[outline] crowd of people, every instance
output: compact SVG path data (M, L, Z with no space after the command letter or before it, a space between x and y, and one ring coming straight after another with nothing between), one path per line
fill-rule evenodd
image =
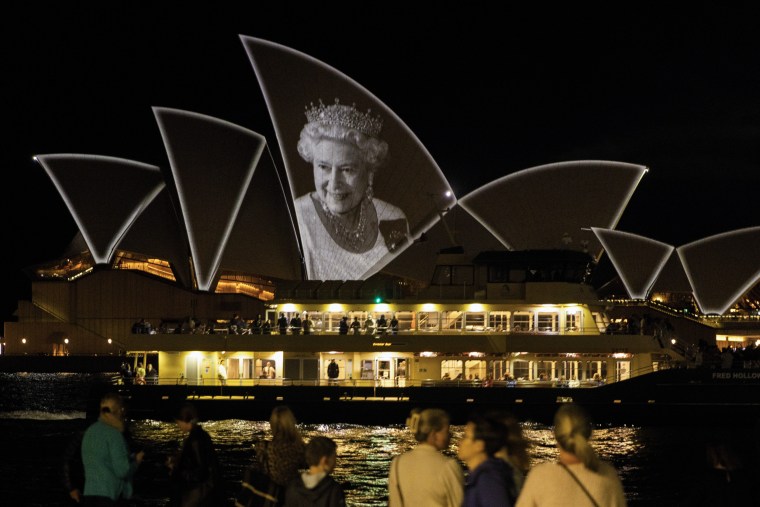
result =
M466 423L463 436L457 444L457 460L443 453L450 447L450 419L445 411L438 409L413 411L407 423L418 443L413 449L393 458L389 475L389 506L422 505L458 507L515 506L519 507L573 505L625 506L626 502L621 483L614 468L600 460L588 442L591 435L591 422L583 409L574 404L564 404L557 410L554 423L559 457L558 463L547 463L531 468L528 452L529 442L524 438L518 421L509 413L500 411L473 412ZM561 479L563 487L553 487ZM572 485L564 479L572 477Z
M144 367L142 361L138 361L134 369L134 371L128 362L124 361L120 365L121 382L125 384L146 385L156 385L159 383L158 370L154 367L152 363L147 363L147 367Z
M463 435L456 444L456 459L451 448L450 416L445 410L434 408L412 410L406 424L418 444L393 458L388 477L389 507L416 505L452 507L590 505L618 507L626 505L622 484L614 467L600 459L589 442L592 432L592 424L586 412L577 404L565 403L555 413L554 426L558 460L531 467L529 452L530 443L524 437L518 420L508 412L495 410L473 412L467 420ZM338 446L332 439L318 434L306 443L298 428L296 417L289 407L281 405L274 408L269 421L271 438L256 443L251 466L246 469L235 497L234 506L341 507L347 505L343 486L331 476L337 464ZM131 442L126 422L124 401L118 394L110 393L101 398L99 418L73 440L64 467L64 484L72 500L86 506L127 506L132 493L132 479L146 454ZM214 442L199 422L198 412L192 403L184 403L177 412L175 422L183 437L180 449L165 460L171 506L196 507L231 505L224 487Z
M134 323L132 327L132 334L219 334L260 335L279 334L304 335L315 334L323 332L323 323L321 319L315 321L310 318L308 312L301 314L294 314L289 317L282 311L275 322L265 319L259 314L253 319L247 320L241 317L239 313L234 313L229 320L211 320L204 322L193 317L188 317L178 321L161 321L156 329L144 318ZM394 315L388 320L383 313L374 320L370 314L366 319L360 321L358 317L354 317L351 323L348 316L343 317L338 327L339 334L366 334L371 335L398 334L399 328L399 322Z

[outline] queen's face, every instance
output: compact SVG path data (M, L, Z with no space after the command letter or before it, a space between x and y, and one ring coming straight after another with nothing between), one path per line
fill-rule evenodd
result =
M332 213L341 214L351 211L360 204L370 182L370 173L359 149L351 144L339 141L324 139L317 144L314 151L313 167L316 193Z

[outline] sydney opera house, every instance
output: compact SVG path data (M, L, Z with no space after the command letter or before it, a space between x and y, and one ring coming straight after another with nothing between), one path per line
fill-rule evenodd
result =
M186 110L153 107L157 128L167 152L168 167L93 154L40 154L35 157L66 204L80 231L62 257L30 269L32 301L19 301L16 322L5 323L3 354L122 354L157 365L163 380L216 381L218 364L224 364L231 380L261 381L262 365L269 361L275 366L275 379L323 379L330 358L340 362L340 379L414 381L435 378L620 380L676 362L694 361L698 350L754 346L760 337L760 226L726 232L684 245L670 245L615 228L649 168L619 161L591 160L563 161L510 173L464 196L455 196L434 158L398 116L368 90L339 71L300 52L264 40L240 36L266 101L277 139L268 139L245 127ZM606 255L618 275L611 283L592 285L594 270ZM356 335L342 328L343 316L362 325ZM287 328L277 328L280 317L287 319Z

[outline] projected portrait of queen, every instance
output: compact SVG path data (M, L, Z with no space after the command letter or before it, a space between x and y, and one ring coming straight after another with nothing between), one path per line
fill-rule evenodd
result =
M299 155L312 166L314 190L297 198L295 203L300 223L300 230L307 272L310 279L331 280L358 280L374 273L373 267L409 241L409 228L406 216L400 208L373 196L373 184L382 173L382 166L388 154L388 144L379 137L384 123L380 117L359 110L354 106L342 105L337 99L332 105L312 105L306 109L307 122L301 131L297 147Z

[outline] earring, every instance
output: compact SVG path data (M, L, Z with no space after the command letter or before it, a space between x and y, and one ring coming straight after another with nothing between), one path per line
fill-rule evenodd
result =
M374 196L372 184L369 184L366 189L366 196L367 200L371 202Z

